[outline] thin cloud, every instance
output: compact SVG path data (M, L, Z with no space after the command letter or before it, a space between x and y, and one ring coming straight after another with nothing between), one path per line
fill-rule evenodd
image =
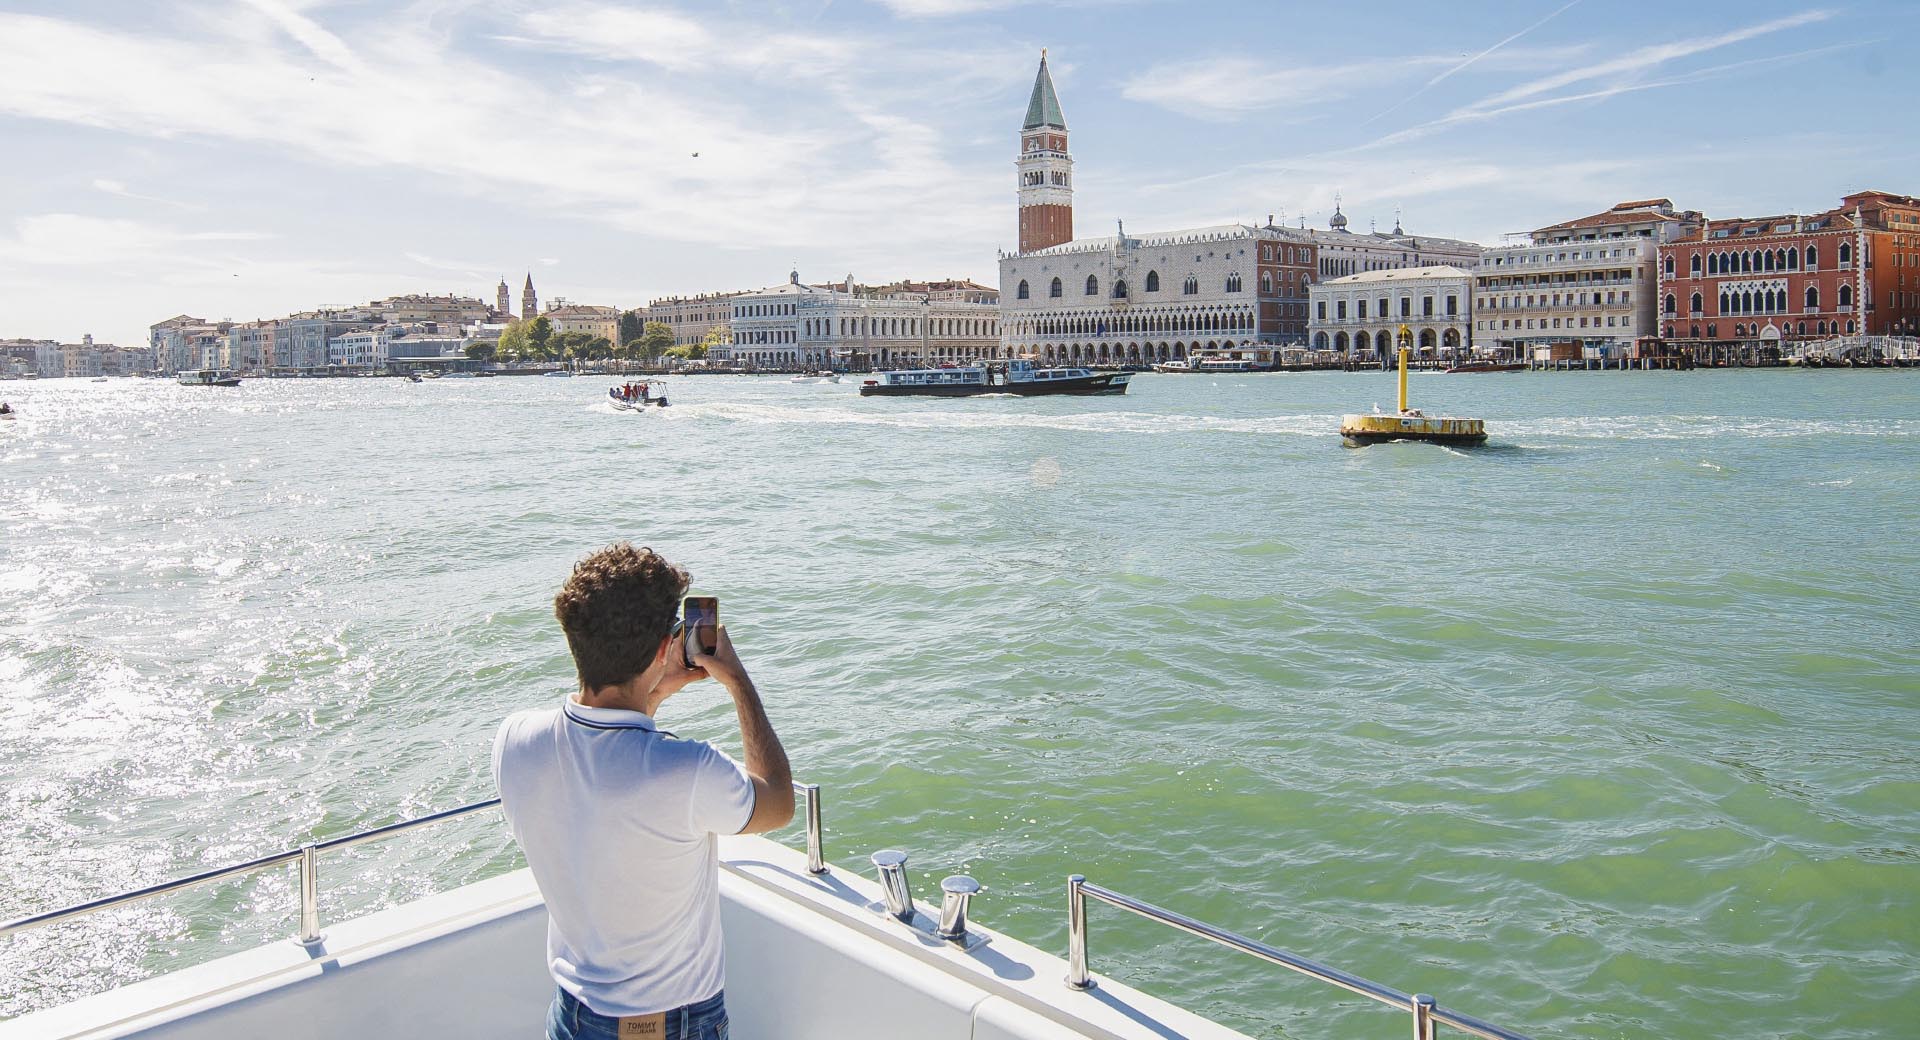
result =
M1399 109L1445 80L1497 52L1549 22L1577 4L1581 0L1570 0L1566 4L1540 19L1438 74L1385 110L1364 121L1361 125L1371 124Z
M1340 150L1346 154L1376 150L1417 140L1459 125L1490 120L1504 115L1583 102L1597 102L1618 96L1713 78L1757 64L1796 60L1805 55L1835 49L1824 48L1773 56L1704 69L1678 76L1649 81L1633 78L1682 59L1830 18L1831 11L1812 10L1714 35L1649 46L1603 62L1591 63L1519 84L1457 108L1433 120ZM1610 81L1605 86L1542 98L1537 95L1577 84L1603 79Z

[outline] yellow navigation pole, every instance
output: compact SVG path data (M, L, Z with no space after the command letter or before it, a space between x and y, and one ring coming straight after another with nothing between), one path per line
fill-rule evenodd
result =
M1412 334L1409 326L1403 324L1398 332L1398 409L1402 414L1408 410L1407 380L1408 361L1412 339Z
M1409 412L1407 393L1407 373L1413 338L1410 326L1402 325L1397 332L1399 408L1395 414L1381 414L1376 404L1373 414L1350 414L1343 416L1340 431L1344 444L1353 447L1398 440L1420 441L1465 446L1482 444L1488 439L1481 419L1445 416L1431 417Z

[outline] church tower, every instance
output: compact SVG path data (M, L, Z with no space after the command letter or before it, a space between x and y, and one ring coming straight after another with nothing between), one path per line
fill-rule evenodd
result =
M1020 153L1017 160L1019 213L1019 251L1023 253L1067 242L1073 239L1071 161L1067 148L1067 129L1053 85L1044 49L1020 136Z
M511 316L510 303L510 290L503 276L497 287L496 298L496 312L503 316Z
M522 307L521 316L523 320L530 321L538 316L535 289L528 273L522 295Z

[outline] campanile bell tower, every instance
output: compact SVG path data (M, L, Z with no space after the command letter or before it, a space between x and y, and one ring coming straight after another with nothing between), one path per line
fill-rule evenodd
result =
M1044 49L1020 136L1020 153L1017 160L1019 213L1019 252L1026 253L1072 240L1072 161L1068 151L1068 132L1047 65Z

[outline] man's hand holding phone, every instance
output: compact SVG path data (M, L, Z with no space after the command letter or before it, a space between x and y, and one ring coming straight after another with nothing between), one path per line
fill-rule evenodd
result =
M715 678L731 693L737 694L743 689L752 689L751 681L731 644L724 624L715 628L717 646L712 654L703 653L696 643L688 643L687 652L694 665L694 670L702 676Z

